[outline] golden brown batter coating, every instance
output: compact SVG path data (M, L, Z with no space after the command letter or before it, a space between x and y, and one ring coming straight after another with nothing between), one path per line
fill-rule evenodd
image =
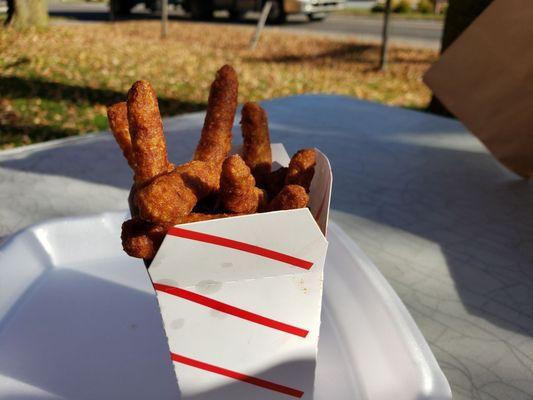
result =
M128 93L127 102L127 112L132 145L132 150L135 158L136 166L135 181L139 183L145 183L157 176L167 171L169 163L167 156L166 141L163 132L163 127L156 95L152 87L149 82L141 80L134 83Z
M266 211L285 210L306 207L309 200L309 187L314 174L315 162L315 149L302 149L292 157L289 166L271 172L272 161L267 114L258 104L250 102L243 106L241 124L244 145L242 158L238 155L228 157L231 148L232 128L237 106L238 82L236 73L231 66L225 65L218 71L210 89L207 112L200 140L191 162L176 167L168 161L166 145L161 118L155 92L147 81L137 81L128 92L127 102L116 103L108 108L108 118L111 130L134 173L134 182L128 198L132 219L123 223L121 237L124 250L131 256L143 258L147 267L156 254L170 226Z
M197 222L208 220L230 217L235 216L243 214L229 213L212 214L196 213L192 213L185 216L179 217L174 223L174 225Z
M122 226L122 232L121 236L123 248L126 253L133 257L147 259L152 259L155 255L161 244L167 231L167 227L162 225L155 225L137 218L133 218L124 222Z
M208 106L200 140L196 149L193 159L208 162L212 162L220 166L231 150L232 128L237 106L238 84L237 74L233 68L229 65L225 65L217 71L215 79L211 86L208 102Z
M138 258L142 258L150 263L157 253L168 230L172 226L182 224L229 217L240 215L241 214L231 214L227 213L219 214L212 214L192 213L188 215L180 217L171 224L153 224L135 217L122 223L122 229L121 238L124 251L130 256Z
M140 218L155 223L172 223L182 216L189 214L200 199L207 196L217 190L219 183L219 177L213 164L200 161L192 161L175 168L172 172L158 176L148 184L137 189L134 203L138 208Z
M107 113L109 126L115 139L122 151L125 158L132 169L135 173L136 167L135 158L133 152L127 114L127 106L126 102L120 102L107 107Z
M257 211L259 204L259 199L260 189L255 188L255 180L251 173L250 169L239 155L233 155L225 160L222 166L222 171L220 181L220 198L224 209L230 212L237 213L253 213Z
M302 186L296 185L285 185L278 195L272 199L267 208L267 211L283 210L287 210L301 208L306 207L309 201L309 197L305 190Z
M316 154L314 149L301 149L291 159L288 169L285 183L299 185L305 188L306 192L309 193L310 184L314 175L314 169L316 162Z
M250 168L254 177L261 187L266 177L271 172L272 158L267 115L265 110L256 103L249 102L244 104L241 114L241 127L243 138L243 158L245 162Z

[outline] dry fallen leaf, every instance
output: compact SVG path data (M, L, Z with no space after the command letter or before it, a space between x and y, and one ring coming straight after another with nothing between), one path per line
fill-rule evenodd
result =
M0 109L0 148L98 130L107 129L104 105L122 100L132 82L140 78L150 80L158 93L163 116L205 109L209 85L216 70L224 63L231 63L238 70L240 81L240 101L259 100L308 92L322 92L349 95L389 104L410 107L424 107L430 99L430 93L420 78L437 56L435 51L391 48L390 67L387 72L376 71L380 47L359 41L305 36L266 29L255 52L246 49L254 28L174 21L169 24L169 37L162 42L159 37L161 27L157 21L136 21L130 22L52 26L46 29L15 32L8 30L0 30L0 102L8 101L12 114Z

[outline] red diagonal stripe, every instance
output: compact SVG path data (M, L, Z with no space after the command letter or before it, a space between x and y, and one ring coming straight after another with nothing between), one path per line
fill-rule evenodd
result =
M285 263L308 270L313 266L313 263L302 259L268 249L242 242L218 236L198 232L176 227L171 227L166 234L192 240L199 241L229 248L254 254L275 260Z
M309 332L306 330L290 325L250 312L210 298L184 289L158 283L154 283L154 288L159 291L179 297L216 310L222 312L262 325L291 334L305 338Z
M248 383L257 386L274 391L298 398L302 397L304 393L303 391L292 388L272 382L240 373L200 361L176 354L171 352L171 359L176 362L221 375Z

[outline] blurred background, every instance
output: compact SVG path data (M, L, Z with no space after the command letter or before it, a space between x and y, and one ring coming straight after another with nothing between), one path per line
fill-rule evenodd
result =
M381 69L385 2L367 0L355 1L334 0L312 1L279 0L273 2L265 28L255 49L249 48L264 1L251 0L169 0L166 36L162 38L161 15L164 0L114 0L111 5L107 1L51 0L1 0L0 17L3 27L0 33L0 149L107 129L106 106L122 99L133 82L141 78L150 80L159 96L162 115L167 116L205 109L208 89L216 68L229 62L237 69L240 79L240 101L265 99L312 92L343 94L383 103L426 111L432 95L422 81L423 74L438 57L441 47L446 47L490 1L456 1L450 5L444 0L391 0L388 30L387 66ZM432 104L432 111L445 112L438 105Z

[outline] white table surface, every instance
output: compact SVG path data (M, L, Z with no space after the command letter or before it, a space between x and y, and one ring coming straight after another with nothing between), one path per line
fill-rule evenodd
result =
M334 171L333 209L332 216L377 265L407 306L426 338L451 384L455 399L532 399L533 392L533 185L518 178L499 165L473 136L457 121L408 110L388 107L341 96L306 95L275 100L263 103L269 114L272 141L284 143L290 153L304 147L318 147L329 156ZM86 214L127 208L126 198L132 174L111 136L103 133L0 152L0 237L4 237L30 224L53 217ZM202 112L165 120L170 160L178 162L188 161L196 144L203 119Z

